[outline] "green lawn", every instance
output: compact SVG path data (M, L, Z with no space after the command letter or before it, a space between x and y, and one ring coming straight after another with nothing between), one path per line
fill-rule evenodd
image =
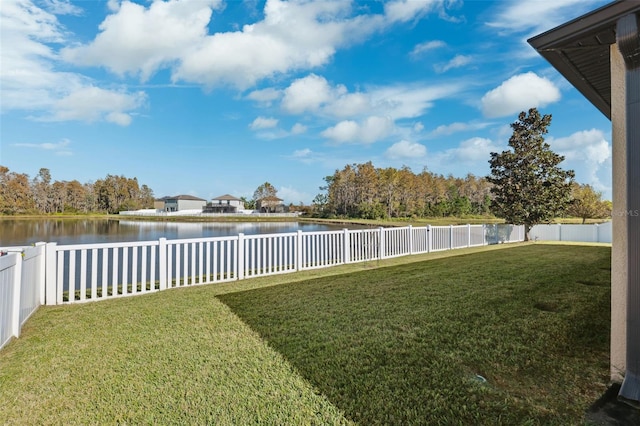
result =
M23 336L0 351L0 424L282 424L455 424L581 424L585 409L605 390L608 380L610 246L525 244L430 254L222 284L172 290L150 295L88 304L40 308L23 330Z

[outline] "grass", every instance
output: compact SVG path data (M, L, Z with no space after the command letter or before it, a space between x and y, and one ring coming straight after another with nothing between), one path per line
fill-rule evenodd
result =
M579 424L587 407L605 390L608 379L608 351L610 259L608 247L529 245L499 252L488 252L314 280L305 282L224 295L220 298L352 420L364 424Z
M107 423L208 424L467 424L581 424L584 411L604 390L608 382L608 358L610 247L526 244L515 247L497 246L394 259L214 285L176 289L144 296L86 304L42 308L26 323L22 336L0 351L0 424L100 424Z

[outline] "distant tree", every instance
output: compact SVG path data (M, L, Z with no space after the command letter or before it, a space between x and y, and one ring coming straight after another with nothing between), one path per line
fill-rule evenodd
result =
M318 193L312 201L312 211L315 216L323 217L327 216L328 198L327 194L323 193ZM321 190L326 187L320 187Z
M380 191L381 199L386 209L386 215L389 217L393 217L399 205L398 198L399 200L398 192L400 181L400 176L397 169L391 167L380 170Z
M492 212L498 217L503 218L509 223L525 226L525 240L528 240L529 231L533 225L545 222L559 215L567 206L571 198L571 187L575 173L571 170L563 170L558 166L565 158L555 153L543 139L551 122L551 115L541 115L535 107L526 112L520 112L517 121L511 124L513 133L509 140L510 150L499 153L492 152L490 160L491 174L486 179L494 185L491 190L494 196L491 206Z
M139 204L138 208L143 209L153 208L154 204L154 200L155 198L152 189L145 184L140 187L139 197L138 195L139 200Z
M84 204L86 197L85 192L85 188L78 180L74 180L70 182L66 182L66 201L63 209L67 212L71 212L76 213L84 211Z
M26 174L18 174L13 172L9 172L9 169L0 165L0 212L4 214L18 214L33 213L36 208L29 179Z
M257 187L253 195L254 200L259 200L268 197L277 197L277 191L273 185L268 182L266 182Z
M33 179L32 186L32 192L34 197L34 201L39 212L47 214L53 212L53 197L51 181L52 180L50 170L46 168L41 168L37 176Z
M597 218L606 218L611 214L611 210L608 204L601 200L602 193L594 190L589 184L581 185L576 183L572 187L572 198L571 202L567 208L566 213L571 216L582 218L582 223L585 223L586 219Z
M245 197L240 197L240 199L243 204L245 209L250 210L254 210L256 205L255 200L256 199L248 199Z

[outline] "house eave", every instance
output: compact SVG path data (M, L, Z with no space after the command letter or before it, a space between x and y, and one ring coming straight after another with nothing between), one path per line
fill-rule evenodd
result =
M528 43L542 56L597 108L608 118L611 119L611 77L609 51L611 45L616 43L616 23L620 18L629 14L640 12L640 2L636 0L618 0L548 31L529 39Z

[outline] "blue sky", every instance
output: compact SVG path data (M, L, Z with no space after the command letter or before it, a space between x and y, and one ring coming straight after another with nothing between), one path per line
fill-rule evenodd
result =
M424 168L443 175L487 175L489 153L505 149L518 113L533 106L553 118L547 139L553 150L567 157L562 167L575 169L578 182L590 184L611 199L611 124L526 43L527 39L607 3L599 0L476 1L472 0L344 1L171 0L143 1L3 0L0 5L1 25L0 100L0 164L34 178L42 167L50 169L53 180L95 181L109 174L134 178L152 188L156 196L189 194L208 199L228 193L249 198L260 184L269 181L287 203L310 203L324 183L323 178L348 164L372 161L376 167L410 167L416 174Z

